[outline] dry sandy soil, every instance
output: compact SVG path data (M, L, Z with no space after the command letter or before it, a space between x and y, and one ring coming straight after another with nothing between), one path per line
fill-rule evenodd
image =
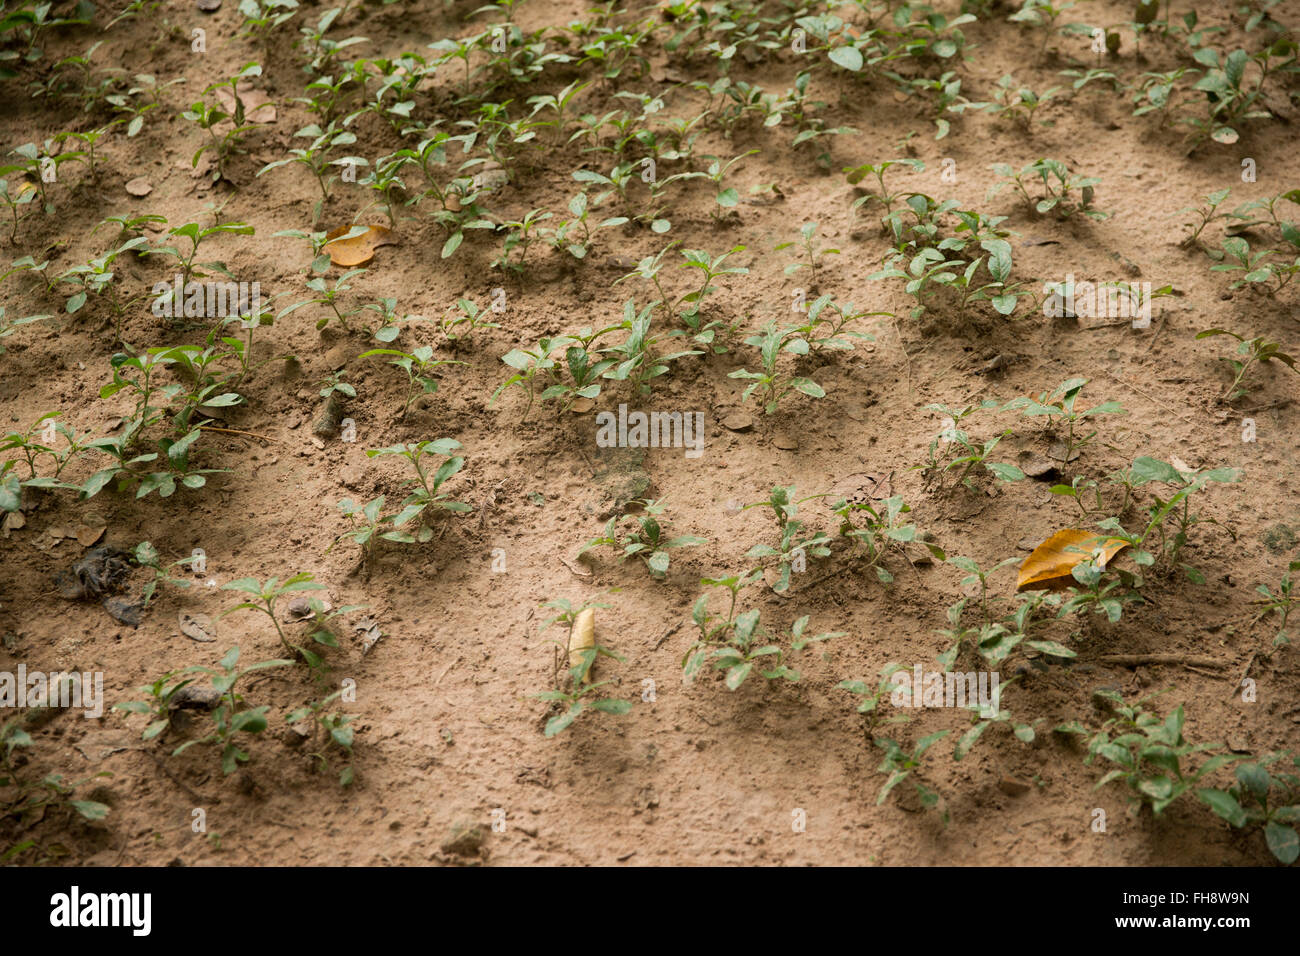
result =
M1093 790L1107 767L1051 728L1073 719L1098 726L1093 691L1110 687L1130 702L1159 689L1155 713L1186 708L1186 739L1256 756L1298 745L1300 688L1293 648L1271 646L1278 619L1256 622L1256 585L1276 586L1298 550L1296 375L1276 362L1250 373L1248 394L1225 403L1227 338L1194 338L1215 325L1300 348L1294 288L1273 297L1231 285L1201 249L1185 247L1182 208L1231 186L1227 208L1299 186L1293 77L1269 79L1266 118L1242 123L1238 142L1188 145L1188 130L1141 115L1104 81L1073 93L1060 70L1096 64L1087 40L1007 22L1017 7L993 2L964 27L965 51L947 60L916 58L853 74L791 47L734 58L729 75L782 95L806 68L826 127L855 127L817 147L792 148L793 122L706 123L690 157L662 163L660 178L756 149L728 177L741 201L721 218L709 183L679 182L666 194L667 236L638 223L599 229L584 260L536 243L521 274L495 267L503 236L475 230L449 259L432 200L413 207L344 297L349 306L394 297L399 315L450 316L459 297L487 306L501 288L505 310L454 346L431 323L405 322L397 345L435 347L440 387L401 416L406 383L360 326L316 328L322 306L303 307L257 333L260 366L193 448L194 465L225 470L172 495L28 489L0 539L0 669L102 671L107 704L139 699L138 686L240 647L243 664L282 656L267 616L234 612L230 580L312 574L333 606L366 605L342 618L319 680L300 665L246 678L244 706L269 706L267 731L244 739L251 759L227 776L212 743L171 751L205 732L206 714L182 715L160 740L140 739L148 718L108 710L96 720L71 712L36 719L14 760L23 780L57 772L110 812L91 823L61 805L0 820L0 851L19 864L821 864L1276 865L1259 827L1235 831L1190 794L1163 812L1130 814L1122 782ZM911 723L874 730L910 745L945 728L918 774L943 806L923 810L906 780L879 806L881 755L842 680L871 680L888 661L934 668L965 572L912 551L889 556L890 587L838 545L778 594L758 583L741 600L779 630L808 613L814 630L846 633L793 656L800 682L750 678L733 693L716 670L682 681L702 579L742 572L751 545L775 542L770 515L733 505L762 501L774 485L864 497L879 477L944 551L990 567L1069 527L1095 528L1043 478L939 489L919 469L943 418L926 407L1039 394L1076 375L1088 378L1079 407L1117 400L1128 414L1105 417L1070 473L1101 479L1142 455L1240 471L1240 481L1206 488L1184 556L1205 578L1153 574L1117 624L1081 611L1044 631L1078 653L1065 663L1018 651L1000 667L1016 721L1041 721L1031 744L994 725L960 762L952 745L972 720L964 709L915 710ZM255 174L306 141L292 135L310 122L297 30L324 10L307 3L262 46L244 37L235 0L211 14L168 0L156 12L102 29L123 4L104 4L91 25L46 30L43 57L0 85L5 150L109 122L112 108L28 93L59 61L96 43L93 78L114 67L186 82L166 88L136 137L114 128L97 146L95 180L84 163L60 166L49 215L29 205L6 261L30 254L54 276L113 247L106 216L160 214L170 224L246 221L255 235L217 235L201 253L290 302L305 297L308 246L276 231L309 228L318 186L300 164ZM1016 277L1041 296L1042 282L1073 276L1174 286L1154 303L1151 325L1050 317L1024 299L1013 317L939 296L918 320L900 282L868 279L891 249L875 203L856 211L842 168L897 157L924 160L924 171L893 170L888 184L1008 218ZM21 431L49 411L80 432L110 436L133 407L125 392L101 399L114 352L202 342L210 326L155 317L146 296L171 265L127 252L114 267L130 305L118 339L104 298L67 315L68 288L19 273L0 284L8 318L50 313L0 341L0 405L6 430ZM647 398L614 381L581 413L495 390L510 373L501 356L550 336L621 322L624 301L657 298L649 282L613 282L674 239L750 270L718 281L705 314L735 329L724 353L675 359ZM724 103L689 86L722 75L715 55L664 47L680 24L652 6L613 19L655 28L639 47L648 64L602 80L564 26L593 16L584 3L532 1L515 11L515 23L575 58L487 95L489 41L473 55L470 88L526 117L526 98L585 79L573 116L624 109L619 90L663 96L662 116L689 118ZM758 365L745 336L772 317L784 322L797 287L896 314L858 323L875 340L817 358L780 360L825 388L824 399L794 393L767 416L729 372ZM459 440L466 465L443 488L474 510L431 519L432 541L380 544L369 561L342 534L339 500L403 499L401 462L366 451L439 437ZM116 622L97 602L66 600L53 582L89 547L152 542L167 563L204 549L208 567L186 589L163 583L137 628ZM543 735L563 627L542 628L550 600L597 601L596 639L624 660L599 659L594 673L634 705L626 715L588 712L557 737ZM352 5L327 35L367 37L339 59L389 57L488 30L501 15L429 2ZM615 160L543 129L539 143L510 147L509 178L482 201L497 222L543 208L563 221L579 168L607 173ZM214 185L201 131L179 116L205 88L253 60L263 69L247 86L276 107ZM1064 86L1027 124L970 110L937 142L929 108L879 72L893 68L912 77L955 71L969 100L987 103L1004 74L1036 90ZM663 580L605 547L583 554L630 483L639 496L665 500L669 533L708 539L677 551ZM986 199L994 162L1020 167L1047 156L1100 181L1092 204L1107 220L1037 214L1008 190ZM672 447L616 456L596 446L595 412L625 403L643 410L703 412L706 444L699 458ZM353 784L338 785L346 754L330 747L325 770L284 716L352 680L356 701L330 705L354 716ZM1146 35L1138 58L1127 26L1105 65L1127 84L1144 72L1195 66L1181 36ZM1052 441L1036 419L989 411L966 421L978 441L1009 430L994 459L1022 463L1044 457ZM458 60L421 83L412 120L473 121ZM1174 23L1194 5L1217 47L1259 49L1267 33L1225 5L1174 0ZM342 368L358 395L345 406L357 440L313 436L322 378ZM387 221L360 183L337 182L318 228ZM370 113L356 120L357 142L330 155L376 158L415 143ZM813 289L787 242L811 221L826 248ZM1087 3L1061 17L1115 26L1132 18L1122 4ZM674 299L699 283L670 251L661 282ZM180 632L179 615L208 614L217 640L201 644ZM800 509L808 528L834 534L838 525L823 498ZM1014 604L1013 566L989 579L999 613ZM64 476L81 483L105 461L89 451ZM366 616L384 633L366 653L354 622ZM1122 520L1135 529L1152 498L1149 485ZM1166 655L1171 663L1115 664L1106 655ZM784 30L794 14L773 2L761 7ZM1271 16L1289 27L1300 8L1284 1ZM649 195L638 179L629 212L644 213ZM147 573L136 570L122 597L136 601ZM1259 699L1233 693L1247 667ZM864 30L869 16L852 6L837 12ZM206 53L191 52L194 27L206 30ZM613 196L593 220L625 212ZM133 198L124 185L139 178L152 190ZM1218 249L1223 221L1201 236ZM661 310L655 328L684 327Z

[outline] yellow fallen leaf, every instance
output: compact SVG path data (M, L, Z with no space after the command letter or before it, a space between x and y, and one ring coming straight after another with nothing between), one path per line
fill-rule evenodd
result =
M1104 537L1095 532L1076 529L1062 529L1042 543L1025 559L1019 570L1017 592L1031 585L1050 582L1047 586L1056 586L1070 583L1059 579L1068 578L1072 581L1071 572L1075 566L1088 560L1095 554L1100 554L1099 565L1104 568L1111 558L1129 543L1121 539Z
M391 228L381 225L369 225L361 228L365 230L357 235L345 238L353 226L341 226L327 233L327 241L323 248L328 254L333 264L344 267L356 267L370 262L379 246L396 243L396 239L391 237Z
M576 617L570 633L568 648L569 665L570 669L581 664L583 659L583 652L595 647L594 630L595 608L587 608L579 613ZM589 680L590 667L586 679Z

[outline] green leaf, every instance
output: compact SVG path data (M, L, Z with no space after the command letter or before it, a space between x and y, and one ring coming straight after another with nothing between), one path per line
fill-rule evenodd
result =
M725 680L726 685L728 689L734 691L741 685L748 675L752 668L753 662L745 662L729 668Z
M861 51L854 46L844 45L830 50L829 59L834 63L844 69L856 72L861 70L864 64L864 60Z
M1267 844L1270 850L1278 860L1287 865L1294 863L1300 856L1300 838L1294 828L1271 821L1265 826L1265 835Z
M1248 821L1245 812L1234 797L1229 793L1219 790L1206 788L1196 791L1198 798L1208 805L1215 813L1235 827L1241 828Z
M68 803L84 818L91 821L104 819L111 809L105 804L93 801L86 801L76 800Z

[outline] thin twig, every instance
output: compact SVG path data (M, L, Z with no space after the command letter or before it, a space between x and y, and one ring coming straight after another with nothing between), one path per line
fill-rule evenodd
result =
M1227 666L1227 662L1215 658L1200 656L1186 656L1174 654L1110 654L1093 659L1099 662L1130 667L1151 664L1191 665L1205 667L1222 667Z
M246 431L204 424L199 427L203 430L250 437L269 442L280 442L280 440L272 437Z

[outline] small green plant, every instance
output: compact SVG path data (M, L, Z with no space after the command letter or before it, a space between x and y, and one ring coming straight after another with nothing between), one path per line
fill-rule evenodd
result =
M466 339L478 329L498 329L500 325L489 320L492 310L482 309L470 299L458 298L456 304L460 314L451 314L443 317L439 324L439 328L450 342L457 343Z
M312 746L317 746L315 742L324 734L324 746L309 754L320 762L322 770L328 769L328 759L325 752L331 744L343 752L350 761L355 737L354 716L329 709L329 705L339 699L345 693L341 688L317 701L313 701L285 715L285 722L291 725L310 720L313 727ZM345 787L351 785L355 778L354 769L349 762L340 772L339 785Z
M337 130L332 123L325 130L316 124L311 124L297 131L293 136L312 140L309 146L301 148L291 148L289 157L266 164L256 173L257 177L276 168L292 163L303 165L312 172L321 191L321 198L313 205L312 226L319 220L323 207L331 197L330 187L347 167L368 166L368 161L361 157L351 155L333 159L328 158L329 152L340 147L355 144L357 137L351 131ZM330 173L331 168L337 168L338 172Z
M845 632L826 632L813 635L805 634L811 616L805 615L794 622L788 635L779 637L769 633L760 623L760 610L754 609L723 618L709 613L707 592L696 601L691 617L701 635L688 650L683 661L684 678L689 682L694 680L706 662L725 673L724 683L731 692L738 689L757 665L761 676L768 680L800 681L802 675L787 664L789 654L800 651L809 645L844 636ZM733 591L733 610L736 578L719 581L705 579L701 582L707 586L723 586Z
M351 290L350 279L367 272L366 268L354 268L344 271L330 287L323 276L316 276L306 281L306 288L315 295L311 298L292 303L280 311L276 316L278 320L302 307L313 305L324 305L331 311L323 315L316 323L316 330L323 329L336 318L345 330L351 331L347 320L359 314L365 309L365 305L359 304L347 309L341 308L342 294Z
M1280 253L1272 249L1265 249L1254 253L1248 241L1239 236L1229 236L1223 240L1221 251L1214 254L1215 258L1223 260L1211 267L1211 271L1234 272L1244 273L1230 284L1230 288L1235 289L1248 285L1272 297L1281 292L1300 271L1300 254L1290 259L1290 253ZM1288 223L1283 232L1295 251L1300 250L1300 232Z
M858 713L863 714L866 718L866 734L871 738L878 723L886 725L910 721L909 715L898 713L882 720L879 716L881 703L892 699L895 693L910 695L910 684L907 679L907 668L900 663L890 662L880 669L877 683L873 686L863 681L847 680L841 682L836 686L862 698L856 709ZM897 683L893 676L901 671L904 675L903 679Z
M905 197L904 193L890 193L885 185L884 178L886 171L895 166L903 166L915 172L922 172L925 168L924 161L904 158L887 160L872 164L865 164L855 167L845 167L843 171L849 184L856 186L869 175L875 177L877 185L875 192L866 192L855 200L851 207L855 210L874 201L879 203L884 207L886 215L892 212L894 204Z
M137 545L133 552L139 566L153 570L153 577L143 587L143 606L148 609L160 584L167 584L184 589L190 586L189 580L176 576L178 569L185 569L192 565L196 558L192 555L164 565L163 561L156 548L147 540Z
M585 259L593 241L593 231L624 225L629 221L628 217L620 216L606 218L593 226L588 220L595 203L590 203L587 192L579 192L569 201L568 210L573 218L560 222L550 236L548 240L554 248L566 250L576 259Z
M244 699L236 690L237 682L250 673L266 669L292 665L292 660L278 659L264 660L242 668L237 667L241 650L236 646L226 653L215 668L196 666L186 670L209 675L212 684L221 696L219 704L212 712L214 725L212 731L203 737L185 742L175 749L172 755L176 757L193 746L214 743L220 747L222 771L227 775L234 772L240 763L249 762L250 754L241 747L242 739L239 734L255 735L263 732L268 725L267 716L269 705L241 709ZM244 579L254 587L258 587L254 579ZM272 589L276 582L272 578L267 587Z
M822 249L814 238L818 224L813 222L804 224L800 230L800 239L777 244L775 250L780 251L796 245L800 246L808 261L791 263L785 267L785 275L792 275L807 266L811 271L810 283L815 287L817 282L817 274L818 262L821 257L840 254L840 249Z
M782 594L789 586L792 572L796 567L802 571L808 557L827 557L831 553L827 545L831 538L822 532L806 538L797 538L803 527L803 522L797 518L799 505L805 502L824 498L824 494L795 498L795 486L774 486L768 500L743 505L742 510L753 508L769 508L779 531L779 542L777 546L757 544L750 548L746 555L749 560L776 558L778 562L778 580L773 589Z
M1290 613L1296 605L1300 603L1300 593L1293 595L1294 585L1293 574L1300 570L1300 561L1291 561L1278 586L1278 591L1275 595L1265 584L1259 584L1255 591L1263 596L1263 600L1256 600L1251 603L1261 608L1254 621L1258 621L1274 613L1278 615L1278 632L1273 641L1273 646L1289 646L1291 642L1287 630L1287 622Z
M1183 241L1184 246L1197 243L1202 232L1211 222L1222 219L1245 219L1241 207L1231 212L1226 211L1220 212L1218 208L1231 192L1229 187L1205 195L1205 206L1188 206L1178 211L1177 215L1192 213L1199 222L1190 222L1183 224L1192 231Z
M381 495L362 506L349 498L339 501L338 506L344 517L348 519L350 528L338 536L326 550L326 554L343 540L352 540L362 548L363 558L368 559L372 557L378 540L397 533L384 528L391 528L392 514L382 514L387 496Z
M921 738L910 753L891 738L876 738L874 743L884 751L884 756L876 772L886 775L886 780L877 796L876 806L883 805L892 790L910 776L918 798L923 808L932 809L939 806L940 795L927 787L918 780L918 771L922 768L924 755L934 744L948 735L952 730L942 730ZM949 818L948 810L943 809L942 818L946 824Z
M619 555L620 562L635 555L642 559L655 578L663 578L669 568L670 560L669 551L676 548L707 544L707 539L692 535L665 538L661 520L665 507L661 501L646 499L629 502L630 507L640 507L642 513L617 515L609 519L601 536L586 543L578 554L599 547L609 547L623 552ZM626 530L622 529L628 518L632 518L633 528Z
M588 710L620 715L630 712L632 705L628 700L600 696L599 689L614 682L610 680L594 682L590 680L591 670L598 656L609 657L622 663L623 659L608 648L594 644L574 652L570 657L572 664L568 671L568 690L557 669L554 689L533 695L537 699L569 706L562 712L551 717L545 725L544 734L548 739L564 731L584 712ZM551 641L557 648L557 662L560 655L569 654L573 628L579 615L588 609L609 607L600 602L586 602L575 608L566 598L545 602L542 606L560 612L542 624L543 630L557 623L567 625L568 633L565 642Z
M1092 208L1095 188L1101 182L1100 178L1079 176L1071 172L1064 162L1052 159L1040 159L1016 171L1006 164L996 163L990 168L1004 180L990 187L986 198L990 199L1005 187L1011 186L1031 208L1041 215L1054 211L1059 218L1067 219L1076 214L1082 214L1093 220L1105 220L1110 214ZM1032 183L1036 178L1044 194L1036 199L1029 191L1026 182Z
M1052 435L1064 430L1060 463L1062 469L1067 468L1081 450L1089 444L1098 433L1095 429L1086 434L1076 434L1076 429L1086 425L1091 418L1108 414L1123 415L1128 413L1118 401L1106 401L1087 409L1076 410L1075 405L1082 390L1089 380L1085 378L1076 377L1067 380L1052 390L1041 394L1038 398L1022 397L1011 400L1004 406L1004 410L1021 410L1025 417L1045 417L1045 429Z
M1149 805L1154 815L1160 815L1167 806L1184 794L1195 790L1201 779L1241 757L1229 754L1212 755L1195 769L1185 766L1189 757L1210 750L1222 748L1222 744L1190 744L1183 735L1184 711L1181 704L1163 720L1143 707L1154 695L1143 698L1132 705L1125 704L1122 696L1115 691L1099 690L1094 692L1094 700L1112 714L1088 743L1087 765L1100 757L1114 767L1095 784L1094 791L1116 780L1127 785L1133 810Z
M751 381L742 392L742 401L747 401L760 389L759 399L763 404L765 414L773 414L778 410L781 400L793 392L799 392L814 398L824 398L826 393L823 388L810 378L796 375L783 375L778 369L778 360L783 352L798 355L807 355L810 348L807 340L788 329L779 329L774 322L769 321L760 332L745 338L745 344L758 348L762 371L756 372L743 368L731 372L727 377Z
M1063 87L1054 86L1037 93L1030 87L1020 85L1011 75L1004 75L997 83L994 93L996 102L988 104L984 109L997 116L1008 116L1020 121L1023 125L1026 131L1032 130L1035 113L1043 106L1063 92Z
M1271 774L1267 767L1280 763L1284 766L1288 757L1292 768L1300 767L1300 758L1293 757L1290 752L1281 752L1240 764L1234 768L1236 783L1227 789L1201 788L1196 791L1197 797L1220 817L1237 829L1262 824L1267 847L1277 860L1288 866L1300 859L1300 838L1295 825L1300 823L1300 775L1290 770L1273 770Z
M894 316L888 311L865 311L856 309L852 302L836 303L830 294L824 294L808 305L805 324L786 330L795 333L806 342L811 354L817 355L825 351L850 351L854 349L853 341L875 341L874 336L851 329L850 324L862 319L877 316Z
M1246 376L1253 368L1277 361L1299 374L1294 357L1282 351L1278 343L1269 342L1262 336L1249 339L1227 329L1213 328L1201 332L1196 335L1197 340L1219 335L1227 335L1238 340L1237 359L1225 359L1230 365L1234 374L1233 380L1219 397L1220 402L1230 402L1246 394L1248 390L1242 383Z
M986 471L999 481L1010 482L1024 479L1025 475L1017 466L989 460L995 448L1010 433L1009 429L981 443L973 439L964 428L959 427L962 420L976 411L998 408L998 403L989 399L962 407L949 407L938 404L927 405L927 409L946 417L940 432L931 440L927 462L919 466L927 484L932 485L937 493L944 493L949 487L949 474L960 469L951 487L961 486L976 491L972 473L979 469Z
M1054 3L1050 0L1023 0L1020 9L1007 18L1011 22L1024 24L1042 29L1043 35L1041 54L1046 54L1048 42L1057 34L1056 22L1061 14L1075 6L1070 0Z
M638 311L632 298L624 304L624 318L618 329L627 331L627 337L623 342L602 350L616 361L603 373L603 377L615 381L630 381L640 395L651 395L653 381L670 370L670 363L684 357L705 354L699 350L686 349L664 354L659 352L657 346L664 339L673 335L652 335L652 318L653 306L649 305Z
M273 577L262 583L255 578L241 578L221 586L222 591L233 591L246 594L252 598L222 612L221 617L239 611L259 611L270 619L284 648L314 670L321 666L322 658L315 651L289 640L279 622L276 606L286 595L300 592L325 591L325 585L318 583L314 576L303 571L282 582ZM317 597L307 598L312 619L307 632L313 643L337 649L338 642L329 626L330 619L362 609L359 605L348 605L328 612Z
M103 820L111 809L98 801L69 799L78 788L97 778L112 776L107 770L86 778L65 784L61 775L51 774L38 781L25 779L18 774L13 755L16 749L34 747L34 740L23 728L23 718L16 717L0 725L0 790L10 789L14 792L10 798L0 800L0 817L18 816L24 824L39 819L47 809L65 807L74 811L86 821Z
M196 259L200 246L211 237L223 234L254 235L254 227L242 222L227 222L204 228L195 223L189 223L169 230L168 235L187 239L192 243L188 254L183 253L173 246L156 246L146 250L146 255L158 255L173 258L181 270L181 289L171 289L173 306L177 304L177 298L183 295L183 290L193 277L204 278L209 272L199 270L212 270L228 277L233 278L224 262L216 261L198 263Z
M244 151L243 144L247 134L262 125L247 121L244 104L237 87L239 80L261 75L261 65L249 63L233 76L204 88L204 97L220 90L229 90L234 105L231 113L200 99L180 114L183 119L194 123L208 134L208 140L193 154L191 166L196 168L203 153L211 151L216 155L216 164L211 178L215 182L226 176L227 166L234 156ZM226 125L229 120L229 127L219 132L218 128Z
M497 267L506 268L520 274L524 273L526 266L525 262L528 250L537 241L544 240L544 228L541 223L553 218L553 213L534 208L517 220L509 220L504 223L505 234L501 256L492 264ZM512 254L518 249L518 256L512 259Z
M942 549L921 539L917 526L904 518L911 510L901 496L895 495L877 502L838 500L832 504L832 510L840 519L839 534L864 550L868 569L874 569L879 580L885 584L893 583L894 577L881 563L890 551L902 551L907 543L920 540L937 560L946 559Z
M1210 483L1230 483L1239 481L1239 473L1231 468L1191 470L1146 456L1137 457L1121 479L1127 488L1135 490L1149 484L1164 484L1173 489L1167 498L1155 493L1139 530L1131 532L1124 528L1116 516L1099 521L1098 527L1132 547L1131 558L1138 567L1164 572L1180 566L1193 583L1204 584L1205 578L1198 569L1179 561L1192 527L1202 523L1220 524L1215 519L1202 517L1190 510L1191 499ZM1225 530L1235 538L1236 532L1228 525Z
M182 671L169 671L150 684L138 687L136 692L145 695L145 699L118 703L113 706L112 710L132 714L147 715L152 718L140 735L143 741L153 740L170 728L174 711L173 702L178 692L183 688L194 683L195 677L185 678L184 674L193 672L193 668Z
M1036 726L1044 720L1040 717L1027 723L1016 720L1009 710L1002 708L1000 703L1001 695L1018 677L1011 680L999 685L992 695L992 699L987 706L976 702L968 704L968 708L973 712L971 718L972 726L957 742L954 747L954 761L960 761L965 757L988 729L1000 724L1005 725L1011 729L1013 736L1023 743L1032 743L1036 738Z
M373 349L361 354L359 358L382 355L393 357L388 364L401 368L406 374L408 381L408 387L404 403L398 417L404 419L411 405L418 394L434 394L438 387L438 379L432 374L434 369L446 365L464 365L464 362L434 358L432 346L418 346L408 353L398 349Z
M451 499L448 493L441 490L442 486L464 467L464 457L452 454L463 446L453 439L444 438L436 440L406 443L380 449L367 449L366 454L370 458L393 455L403 458L410 464L416 476L403 482L403 486L412 488L392 522L394 531L383 536L391 540L407 543L425 543L432 539L434 529L426 523L426 511L447 511L455 513L466 513L472 511L471 506ZM446 458L431 475L428 470L429 464L424 458L432 455ZM401 530L414 521L415 532Z

